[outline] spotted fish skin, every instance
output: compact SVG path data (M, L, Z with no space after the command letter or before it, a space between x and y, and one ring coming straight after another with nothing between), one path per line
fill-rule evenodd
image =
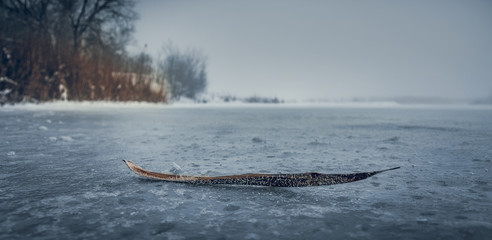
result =
M212 177L191 176L167 174L148 171L141 168L132 162L127 160L123 160L128 167L137 174L146 177L159 180L200 185L220 184L231 185L252 185L276 187L296 187L317 186L347 183L362 180L382 172L392 170L400 168L398 167L379 171L344 174L326 174L313 172L294 174L248 174Z

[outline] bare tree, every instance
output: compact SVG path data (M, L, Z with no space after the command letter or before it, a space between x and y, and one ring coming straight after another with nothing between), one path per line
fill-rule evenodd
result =
M35 32L48 31L50 22L49 20L50 12L52 5L52 0L2 0L0 3L0 8L5 16L2 16L8 18L12 16L15 17L8 19L13 23L18 25L16 26L23 25L24 32L27 29L29 33ZM3 30L2 33L6 33Z
M182 97L186 97L192 99L196 99L197 95L201 93L206 89L207 83L206 62L206 58L201 51L195 49L191 49L183 53L180 52L178 48L173 46L172 44L169 44L163 48L164 56L158 63L158 70L167 83L167 89L170 94L172 99L178 100Z
M11 102L26 101L46 101L61 98L71 100L133 100L166 101L164 86L155 84L157 78L152 75L152 59L144 54L134 58L126 54L125 47L132 37L133 24L138 16L134 10L135 0L0 0L0 76L3 80L0 83L1 98Z
M133 0L56 0L56 9L59 26L62 30L68 28L63 24L68 24L71 34L70 38L72 42L73 51L77 52L81 47L94 45L94 43L105 46L111 46L124 47L129 39L127 38L133 30L133 22L137 17L137 13L133 10L135 3Z

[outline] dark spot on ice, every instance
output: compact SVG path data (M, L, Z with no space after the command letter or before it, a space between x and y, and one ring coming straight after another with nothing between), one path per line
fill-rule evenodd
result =
M383 141L388 142L395 143L399 141L399 137L396 136L385 140Z
M236 211L240 209L240 207L235 205L228 205L223 209L226 211Z
M292 152L283 152L282 155L282 157L287 157L292 156L295 154Z
M255 143L265 143L265 140L262 139L258 137L254 137L253 139L252 137L252 142Z
M22 221L20 221L13 226L11 227L11 231L23 233L30 232L34 233L40 226L51 226L56 220L52 217L44 216L46 217L28 218Z
M381 208L386 208L390 206L390 204L383 202L380 202L372 204L372 207L380 209Z
M464 220L468 219L468 217L459 215L454 217L456 218L454 219Z
M456 128L438 127L428 126L410 125L404 125L398 127L407 130L417 130L432 131L436 131L453 132L458 131L460 130Z
M397 189L397 186L395 185L391 185L387 186L383 189L388 190L393 190Z
M220 196L217 200L221 202L227 202L232 201L228 198L227 198Z
M420 200L424 199L424 197L419 195L412 195L411 197L416 200Z
M342 202L349 201L350 199L350 198L343 196L339 196L341 197L337 197L336 200Z
M483 160L481 159L474 159L471 161L476 162L482 162L491 163L492 161L492 160L488 159Z
M200 147L197 143L192 143L190 146L190 148L197 149Z
M320 142L317 140L313 141L308 143L309 146L325 146L329 144L322 142Z
M142 198L128 197L121 197L120 199L119 197L118 203L122 205L131 205L136 204L136 203L145 201L146 200Z
M368 231L369 230L369 226L366 224L359 225L361 224L358 225L355 227L363 231Z
M269 155L269 156L266 157L268 158L275 158L275 156L273 156Z
M446 182L444 181L438 181L438 183L439 185L444 187L448 186Z
M433 216L436 214L433 212L423 212L419 214L422 216Z
M160 223L152 234L155 235L161 234L162 233L167 232L175 227L176 224L172 222L163 222L165 223Z
M372 182L371 181L371 185L373 185L375 187L379 187L381 184L382 183Z
M69 201L64 205L70 207L74 207L82 203L80 201L72 200L73 201Z
M478 185L486 185L489 184L485 181L476 181L474 182Z

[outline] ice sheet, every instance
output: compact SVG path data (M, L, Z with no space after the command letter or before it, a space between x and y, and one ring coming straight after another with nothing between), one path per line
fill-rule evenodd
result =
M367 238L378 239L417 238L484 239L492 236L492 176L490 172L492 165L492 111L485 109L398 108L288 107L113 107L92 105L80 108L0 108L0 239L53 238L99 239L104 238L143 239L167 238L174 239L205 238L248 239L290 239ZM378 170L398 166L402 169L384 173L360 182L320 187L294 188L279 188L236 186L195 186L147 180L132 173L121 159L128 159L149 170L166 172L174 169L188 175L225 175L247 173L293 173L313 171L327 173L337 173Z

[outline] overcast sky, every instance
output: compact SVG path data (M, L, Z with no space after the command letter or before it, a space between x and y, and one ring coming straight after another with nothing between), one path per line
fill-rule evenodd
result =
M177 1L143 0L136 5L141 18L136 22L135 43L133 49L143 49L147 43L146 52L157 56L163 45L170 40L180 48L199 48L208 56L208 66L209 92L226 93L242 96L258 95L288 99L334 99L397 97L406 96L474 99L492 96L492 1L452 0L433 1L429 0L405 1L394 0L382 1L328 1L249 0L245 1Z

